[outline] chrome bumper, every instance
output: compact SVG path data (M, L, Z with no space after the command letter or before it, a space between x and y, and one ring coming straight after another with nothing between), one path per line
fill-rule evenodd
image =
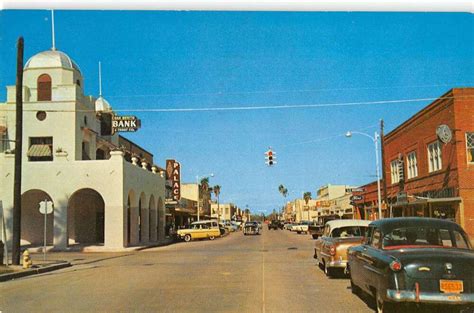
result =
M347 265L347 260L336 260L328 263L328 267L340 268L344 268L345 269Z
M427 292L420 292L419 294L418 301L417 299L415 291L405 290L395 290L387 289L387 298L389 301L400 302L415 302L426 303L449 304L463 304L474 303L474 293L465 293L457 294L449 293Z

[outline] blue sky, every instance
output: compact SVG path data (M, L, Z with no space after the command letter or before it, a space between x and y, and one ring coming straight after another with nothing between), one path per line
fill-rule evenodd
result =
M97 63L101 60L103 71L103 94L115 109L143 109L289 105L358 102L439 97L452 87L474 86L474 25L472 15L459 13L326 13L265 12L56 11L56 47L71 57L79 66L85 78L85 94L98 95ZM196 112L134 112L142 121L142 130L126 136L154 154L156 163L164 167L167 157L181 161L184 181L194 181L196 175L215 173L210 185L221 184L221 200L233 202L244 208L247 203L253 211L271 210L282 206L285 200L278 192L278 185L283 184L289 189L289 199L300 196L305 191L315 192L318 187L327 183L357 185L375 180L373 142L359 135L349 139L342 135L348 130L360 130L373 133L380 118L384 119L388 132L426 105L429 101L416 102L291 109ZM19 34L25 37L25 59L51 47L50 11L2 11L0 21L2 59L0 65L0 86L13 85L15 81L15 43ZM264 153L270 145L277 153L277 165L270 168L264 164ZM0 101L4 101L6 89L1 87Z

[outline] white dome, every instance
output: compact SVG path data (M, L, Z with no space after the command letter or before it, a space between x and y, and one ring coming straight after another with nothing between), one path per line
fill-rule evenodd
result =
M106 112L111 111L111 107L109 103L101 96L95 101L95 108L96 112L104 111Z
M47 50L49 51L44 51L37 54L30 58L26 63L24 69L43 68L61 68L72 69L76 70L80 73L80 70L76 63L68 56L64 53L60 51L52 50Z

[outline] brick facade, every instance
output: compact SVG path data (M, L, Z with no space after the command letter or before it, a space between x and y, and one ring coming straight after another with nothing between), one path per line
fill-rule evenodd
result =
M450 218L461 224L470 235L474 235L474 163L471 155L467 155L466 134L474 131L474 88L454 88L403 123L384 137L384 146L385 150L383 168L387 181L387 197L388 201L384 215L389 216L391 211L393 216L424 216ZM358 207L362 208L362 214L371 212L371 206L376 207L377 191L376 182L365 185L365 191L360 194L365 198L357 202ZM430 159L427 146L438 141L441 154L441 164L435 163L436 157L431 163L434 169L430 169ZM439 125L447 125L452 133L452 138L448 143L443 143L435 132ZM398 178L392 176L392 161L403 160L403 170L398 171L403 178L400 182L392 182ZM407 156L411 153L415 153L417 175L409 178L409 161ZM403 201L399 194L407 196ZM411 166L411 175L416 167Z

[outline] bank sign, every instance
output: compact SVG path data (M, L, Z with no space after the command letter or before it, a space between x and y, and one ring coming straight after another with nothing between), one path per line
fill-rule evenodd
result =
M180 163L175 160L171 159L167 160L166 161L166 179L170 182L171 186L171 190L172 200L177 201L181 200L180 199L180 189L181 185L180 176L181 169L180 168Z
M137 131L140 127L141 126L141 122L137 117L133 116L124 116L112 115L112 134L116 133L117 132L133 132Z

